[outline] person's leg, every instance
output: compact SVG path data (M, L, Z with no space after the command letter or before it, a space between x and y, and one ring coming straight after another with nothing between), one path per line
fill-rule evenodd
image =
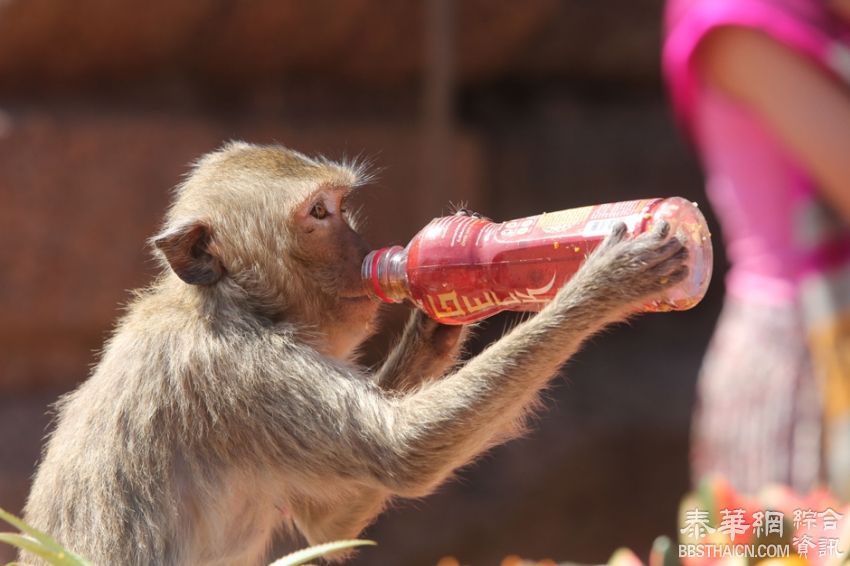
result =
M820 410L818 393L798 315L793 306L778 307L744 303L733 299L727 299L701 369L697 387L697 400L692 433L692 470L695 483L708 474L722 474L737 489L745 493L753 493L767 483L780 482L805 492L814 487L820 475Z

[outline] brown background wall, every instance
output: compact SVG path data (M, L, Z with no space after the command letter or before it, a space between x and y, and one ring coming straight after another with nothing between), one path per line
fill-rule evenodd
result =
M230 139L283 143L306 152L369 157L383 172L363 197L370 239L376 244L403 243L426 221L459 199L497 219L619 199L678 194L702 200L698 172L670 122L658 78L660 0L415 1L195 1L9 0L0 3L0 506L19 512L49 419L45 406L84 378L130 289L144 285L154 272L144 241L156 230L171 189L192 159ZM687 435L696 369L717 310L720 285L717 280L707 300L695 311L644 317L596 338L570 365L548 395L549 406L531 437L499 448L428 500L399 504L366 533L381 545L363 553L354 563L430 565L450 553L472 564L492 564L508 553L600 562L621 544L645 553L654 535L675 530L675 505L687 485ZM497 336L513 316L500 314L485 326L476 348ZM376 338L368 358L376 359L387 339ZM405 314L401 308L387 312L390 327Z

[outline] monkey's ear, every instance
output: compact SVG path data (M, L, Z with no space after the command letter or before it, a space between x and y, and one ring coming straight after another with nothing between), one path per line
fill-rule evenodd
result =
M210 230L207 224L202 221L193 221L155 237L152 242L164 255L172 269L184 282L194 285L202 285L207 286L216 283L224 274L224 268L220 261L210 250Z

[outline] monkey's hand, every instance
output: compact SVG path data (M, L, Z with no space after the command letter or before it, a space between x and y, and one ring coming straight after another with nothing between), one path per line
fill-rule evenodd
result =
M680 239L670 235L670 224L662 221L651 231L632 238L628 238L625 224L619 223L605 241L591 255L564 291L570 290L586 299L590 299L604 310L612 310L625 315L630 314L667 289L682 281L688 274L687 260L689 252Z
M459 373L480 371L491 364L499 369L495 376L511 375L521 388L505 397L516 396L516 407L532 406L537 392L557 371L561 364L573 354L584 340L608 324L622 320L637 312L650 300L685 278L687 274L687 249L677 237L669 237L670 226L664 221L652 231L633 238L628 236L625 224L619 223L607 238L587 259L576 273L541 312L527 320L467 364ZM513 417L491 415L490 442L497 443L516 435L525 429L525 421L517 411ZM499 387L506 386L503 380Z
M414 309L409 318L399 343L391 351L376 377L377 382L382 389L403 392L408 391L421 383L430 379L436 379L442 376L456 364L464 343L469 335L469 326L443 325L430 318L418 309Z

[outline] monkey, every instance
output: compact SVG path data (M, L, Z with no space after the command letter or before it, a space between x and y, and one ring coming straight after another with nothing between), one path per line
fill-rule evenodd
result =
M374 333L379 305L363 289L359 267L369 249L358 229L350 198L368 177L362 166L307 156L282 146L231 142L199 159L176 189L161 230L150 241L161 270L152 283L134 295L106 343L88 379L56 403L56 416L24 509L25 521L53 536L72 551L100 565L263 564L275 535L288 533L311 544L357 537L394 498L423 498L486 450L521 433L540 393L585 339L609 324L627 318L649 299L686 277L687 250L666 224L633 238L620 222L548 305L468 360L460 359L468 328L440 324L415 309L384 363L371 373L357 364L357 348ZM42 563L22 552L22 562Z

